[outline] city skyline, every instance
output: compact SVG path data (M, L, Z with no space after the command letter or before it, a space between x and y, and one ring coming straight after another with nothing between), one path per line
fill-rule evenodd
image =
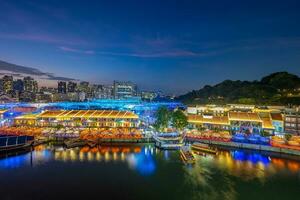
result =
M83 5L78 2L69 3L67 7L59 1L43 2L31 1L21 2L0 0L2 11L0 15L0 60L23 66L33 67L44 73L52 73L57 76L103 84L108 84L114 80L131 81L136 83L145 90L161 90L169 94L183 94L194 89L199 89L207 84L214 84L227 79L238 80L258 80L265 75L278 71L287 71L294 74L300 75L299 63L300 32L299 23L300 15L297 10L299 3L295 1L287 1L283 3L274 2L270 4L266 2L245 2L241 3L236 1L212 3L197 1L174 2L170 1L160 2L132 1L115 4L102 1L93 2Z

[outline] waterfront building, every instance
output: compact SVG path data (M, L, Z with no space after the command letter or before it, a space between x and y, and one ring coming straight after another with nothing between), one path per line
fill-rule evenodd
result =
M27 126L50 127L55 127L59 125L66 127L84 127L107 128L135 128L139 126L139 119L137 115L131 112L126 111L106 110L56 110L52 111L46 111L39 114L30 114L16 117L14 121L14 125L19 126Z
M191 126L195 128L203 128L212 130L216 129L221 130L229 130L233 133L242 132L240 133L255 134L260 134L264 131L273 134L276 128L273 126L271 118L261 118L258 113L248 112L237 112L229 111L226 115L222 116L206 115L188 115L188 121Z
M216 116L225 116L230 109L226 106L207 105L206 105L198 105L194 106L188 106L187 111L188 114L195 114L199 115L210 114Z
M228 106L230 110L238 111L242 111L246 112L251 111L255 108L255 105L241 104L227 104L227 106Z
M212 130L212 129L225 130L230 130L230 124L229 120L227 116L221 116L203 115L188 115L188 121L193 128L202 128Z
M137 96L137 88L136 84L133 83L128 81L126 82L114 81L114 98L117 99L124 99L133 97Z
M283 115L280 113L270 113L271 118L273 127L275 128L275 132L278 133L283 133L284 131L284 122Z
M58 82L58 89L57 87L58 93L62 94L66 94L67 92L67 86L66 82L62 81Z
M284 114L284 128L285 132L291 134L296 135L300 135L300 112L296 110L292 110Z

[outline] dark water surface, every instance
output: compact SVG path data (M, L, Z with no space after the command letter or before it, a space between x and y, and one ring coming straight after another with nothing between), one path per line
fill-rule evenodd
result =
M248 152L240 150L221 151L215 156L196 156L197 163L193 166L187 166L182 162L178 151L161 151L151 145L135 146L123 146L65 149L60 146L47 145L37 147L34 151L7 157L1 157L0 162L0 200L23 199L41 200L54 199L161 199L167 200L172 199L254 199L300 199L300 162L295 160L265 155L255 152Z

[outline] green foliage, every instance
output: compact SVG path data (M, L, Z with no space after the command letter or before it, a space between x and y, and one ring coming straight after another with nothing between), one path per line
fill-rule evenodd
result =
M287 97L288 93L293 93L294 90L300 88L300 79L298 76L284 72L277 72L263 78L259 81L244 81L236 80L238 81L226 80L213 86L206 85L201 90L195 90L184 95L178 97L177 100L181 101L187 104L211 103L216 104L236 103L249 104L258 104L262 105L269 104L275 105L290 104L300 104L300 97L294 97L292 98L288 96Z
M168 127L170 119L171 119L171 115L169 111L166 107L161 107L157 110L156 115L156 121L154 125L154 128L158 131L162 131L164 129Z
M284 136L287 141L289 141L291 139L292 135L290 134L285 134Z
M180 110L176 110L176 111L172 113L172 123L173 127L179 130L181 130L187 126L188 125L187 116Z
M60 124L58 124L58 126L57 124L55 128L58 130L64 128L64 126Z
M159 131L164 131L165 128L168 128L170 123L171 123L173 127L179 130L181 130L187 126L188 124L187 117L181 110L177 110L173 112L171 112L165 107L161 107L157 110L156 115L156 121L154 125L153 125L156 130Z
M262 132L262 136L267 137L272 136L272 134L268 133L270 132L264 131Z

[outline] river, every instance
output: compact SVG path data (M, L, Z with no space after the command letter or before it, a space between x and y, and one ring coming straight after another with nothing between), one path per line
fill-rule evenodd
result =
M160 150L149 144L143 145L125 145L105 146L90 148L88 147L65 149L61 145L40 145L31 152L20 153L8 156L3 154L0 160L0 199L8 200L15 199L45 200L52 199L146 199L182 200L187 199L251 199L255 200L262 199L298 199L300 194L300 161L290 158L284 158L252 151L234 150L219 150L217 155L196 156L196 164L191 166L184 164L180 158L179 151L168 151Z

